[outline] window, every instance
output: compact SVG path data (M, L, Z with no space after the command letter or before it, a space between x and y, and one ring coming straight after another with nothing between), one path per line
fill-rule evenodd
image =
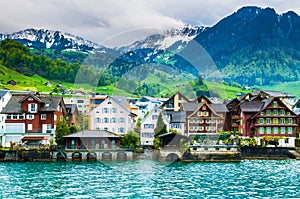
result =
M278 115L278 110L274 109L276 110L273 110L273 115Z
M100 118L96 118L95 121L96 123L100 123L101 121L101 119Z
M285 141L286 144L290 143L289 142L289 138L286 138Z
M108 113L108 108L103 108L103 113Z
M206 126L206 130L209 131L211 130L210 126Z
M285 127L280 127L280 133L283 134L285 133Z
M173 123L174 124L170 124L170 128L175 128L180 129L181 128L181 124Z
M280 124L285 124L285 119L284 118L280 118Z
M293 128L292 127L288 127L288 134L292 134L293 132Z
M124 128L122 127L120 128L119 129L119 133L124 133Z
M102 129L107 131L108 129L109 128L105 127Z
M259 129L259 133L262 134L264 134L264 127L260 127Z
M211 123L211 121L212 120L208 119L207 118L206 123Z
M6 117L6 119L11 119L12 114L11 116L9 113Z
M204 116L208 116L209 114L206 110L204 113Z
M27 117L28 120L33 120L34 119L34 115L32 114L28 114Z
M144 128L147 129L153 129L154 128L154 124L144 124Z
M263 118L259 118L259 124L263 124L264 120L263 122Z
M111 123L116 123L116 118L111 118Z
M200 112L199 110L197 113L198 116L201 116L202 114L201 110Z
M276 101L273 102L273 107L277 107L278 106L278 102Z
M203 126L200 126L200 131L203 131L204 130Z
M158 119L158 115L152 115L152 120L154 120Z
M267 124L270 124L271 123L271 119L269 118L267 118L266 121Z
M274 127L273 129L273 133L276 134L278 134L278 127Z
M19 117L19 119L24 119L24 115L22 114L20 114Z
M28 111L32 113L36 113L37 111L37 104L28 104Z
M285 110L283 109L281 109L280 112L281 115L285 115Z
M103 120L104 123L108 123L109 119L108 121L108 118L105 117Z
M292 118L288 118L288 124L292 124Z
M200 123L203 123L203 119L201 117L199 120Z
M121 117L120 119L119 117L119 122L122 123L126 122L125 121L125 118Z
M42 120L46 120L46 114L41 114L41 118Z
M270 110L266 110L266 115L270 115Z
M111 108L111 113L117 113L117 109L115 108Z
M28 124L27 129L28 131L32 131L33 127L33 125L32 124Z
M192 132L194 130L194 126L191 126L190 129Z

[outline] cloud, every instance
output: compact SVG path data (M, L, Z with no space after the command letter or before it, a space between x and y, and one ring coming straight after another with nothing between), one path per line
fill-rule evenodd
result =
M10 0L1 2L0 15L0 32L12 32L21 30L27 28L41 28L64 31L96 42L105 42L114 45L120 45L120 42L128 43L131 38L132 41L136 37L143 37L151 32L158 30L181 26L186 23L197 25L211 26L224 17L229 15L241 7L247 5L255 5L263 7L273 7L280 13L290 10L300 13L300 0L291 0L287 4L285 0L270 1L250 0L224 0L220 1L210 0L130 0L123 1L115 0L49 0L45 1L37 0Z

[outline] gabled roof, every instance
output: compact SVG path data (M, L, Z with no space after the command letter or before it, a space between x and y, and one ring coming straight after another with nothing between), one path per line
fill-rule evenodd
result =
M101 105L102 107L104 103L105 105L105 102L110 100L116 103L117 104L130 114L136 116L136 114L132 113L126 106L126 104L123 105L123 103L119 103L123 100L119 101L121 100L118 100L119 98L116 99L115 97L107 96L107 98L100 104L89 113L90 114L91 114L97 110L98 110L98 109ZM123 99L125 98L122 98L120 99Z
M256 112L260 111L262 107L265 104L261 102L245 102L241 104L240 107L243 113L244 112Z
M0 99L6 95L9 91L7 90L0 90Z
M203 95L198 95L200 96L196 96L198 97L192 101L195 102L202 103L203 102L202 99L204 99L208 104L212 104L212 103L207 97Z
M28 98L27 96L31 96L31 93L30 95L23 96L25 95L13 95L7 104L2 111L2 113L10 114L11 113L23 113L22 108L22 102ZM44 97L39 97L38 100L41 104L41 106L39 111L55 111L60 104L61 102L64 105L62 97L48 97L42 96ZM63 112L66 113L64 106L63 107ZM36 98L38 97L34 96L36 100Z
M203 103L201 103L199 107L198 105L198 108L192 113L187 116L187 118L190 118L191 116L196 114L202 106L206 105L208 108L209 109L211 110L213 114L217 116L222 117L217 111L216 113L216 109L215 111L211 105L213 104L208 104L205 102ZM218 108L220 107L215 106ZM226 107L224 104L223 105ZM221 108L220 109L221 111ZM227 111L227 108L226 109Z
M262 90L259 92L267 95L271 97L296 97L288 93L283 93L279 91L267 90Z
M148 115L141 120L141 124L142 123L146 120L148 119L148 117L152 116L153 112L157 111L159 114L161 111L161 109L157 106L156 105L152 108L154 109L151 109Z
M112 98L120 104L124 106L127 104L128 104L128 99L124 96L120 96L114 95L116 96L111 96L111 98Z
M115 133L110 132L105 130L83 130L63 137L66 138L108 138L106 137L113 138L118 138L122 137L122 136Z
M77 105L75 104L65 104L66 108L70 110L70 112L68 113L72 114L76 111L77 107Z
M210 104L210 105L215 112L220 113L224 113L228 112L228 110L225 104Z
M278 97L273 97L262 101L263 106L261 108L255 115L251 117L252 119L258 115L260 115L261 111L262 112L275 100L283 107L284 107L289 110L292 114L296 115L293 111L288 108Z
M161 107L165 106L168 102L170 100L176 96L177 94L188 102L190 101L184 96L184 95L179 92L177 92L167 100L161 105Z
M170 111L166 111L168 112L164 112L169 115L170 115L170 123L185 123L186 121L186 113L184 112Z
M181 105L184 110L184 111L189 112L194 112L198 107L199 106L203 103L184 103L182 104Z
M40 103L42 102L38 97L30 93L30 94L27 95L23 97L20 101L21 103L31 97L32 98L36 101Z

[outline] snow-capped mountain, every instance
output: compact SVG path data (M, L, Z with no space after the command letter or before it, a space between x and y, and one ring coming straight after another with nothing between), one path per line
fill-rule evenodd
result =
M3 40L7 38L20 42L29 47L38 48L44 48L62 50L71 51L90 52L101 47L99 44L86 40L80 37L72 35L68 33L63 33L59 31L48 30L42 29L36 30L38 29L27 29L21 31L9 34L0 34L0 40Z
M143 40L137 41L130 45L122 48L122 50L132 50L149 48L151 49L179 51L187 45L189 41L193 39L199 34L205 30L205 27L199 27L190 25L186 25L184 26L179 28L175 28L170 30L165 31L163 34L154 34L147 37Z

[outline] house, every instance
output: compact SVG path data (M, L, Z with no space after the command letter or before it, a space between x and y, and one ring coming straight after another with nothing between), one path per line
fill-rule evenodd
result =
M190 102L189 101L186 97L179 92L176 93L162 104L161 106L162 110L171 111L179 111L180 109L181 104L186 103Z
M138 117L143 118L145 114L150 112L155 106L158 106L162 104L162 101L160 99L152 97L147 96L143 96L135 102L135 106L138 107Z
M186 125L187 133L188 137L192 138L198 135L215 135L219 132L223 130L224 130L225 119L226 115L226 106L223 104L213 106L213 104L209 104L205 102L204 103L200 103L196 110L194 112L187 116L187 121Z
M120 147L120 142L121 136L117 134L104 130L84 130L76 133L65 136L64 137L66 141L66 148L69 149L119 149Z
M184 135L186 134L185 131L186 113L185 112L177 111L164 111L163 113L163 117L166 124L167 130L169 131L174 130L178 133L182 135Z
M161 109L157 106L155 106L144 119L141 120L141 125L140 138L141 146L153 146L154 137L155 133L154 130L156 127L158 117L161 112Z
M52 83L48 81L45 83L45 86L52 87Z
M9 85L15 86L17 84L16 81L12 80L10 80L6 83Z
M89 99L86 97L78 97L74 98L64 98L65 104L76 104L77 106L77 108L79 112L84 114L86 115L89 111L88 112L89 108Z
M1 113L6 115L5 122L4 133L2 137L2 146L9 147L11 142L18 143L26 143L30 145L49 144L49 140L55 136L56 123L59 121L63 121L67 115L65 105L62 97L39 96L32 94L25 95L12 95L9 101L3 109Z
M93 108L91 112L88 115L88 129L91 130L105 130L110 131L114 133L125 134L129 131L134 130L135 124L135 119L137 115L133 113L127 108L124 105L121 101L110 96L108 96L105 100L100 103L97 107Z
M260 102L244 102L241 106L241 113L240 132L243 137L252 137L256 139L260 145L264 144L264 140L269 139L267 140L273 139L273 141L278 141L278 146L285 147L294 147L294 144L298 127L298 118L296 114L287 107L279 97L271 97L267 99Z
M11 95L10 91L6 90L0 90L0 113L1 113L3 109L6 105L10 99L12 95ZM6 115L4 114L0 114L0 144L2 143L1 140L2 136L5 131L5 121Z
M67 119L66 119L69 124L70 125L72 126L76 124L78 120L79 114L79 112L76 104L65 104L68 117L67 115Z

